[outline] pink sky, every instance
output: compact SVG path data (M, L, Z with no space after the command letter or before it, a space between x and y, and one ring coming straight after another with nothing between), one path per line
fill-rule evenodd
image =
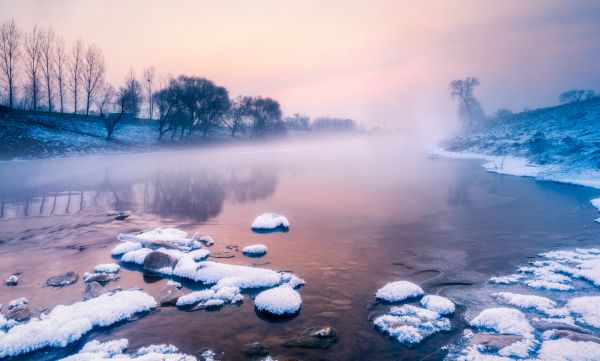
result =
M312 116L327 115L353 118L368 125L412 127L452 121L455 117L455 107L448 95L448 84L451 79L473 75L478 76L482 84L477 93L488 113L502 107L518 110L555 104L559 92L571 88L597 89L600 82L600 1L531 1L298 1L174 1L96 0L12 1L0 0L0 22L13 17L22 30L30 31L34 24L44 27L51 26L70 43L78 37L101 48L106 58L109 80L117 86L131 66L140 75L142 68L153 65L159 73L190 74L206 77L228 88L232 96L240 94L270 96L280 100L285 114L300 112Z

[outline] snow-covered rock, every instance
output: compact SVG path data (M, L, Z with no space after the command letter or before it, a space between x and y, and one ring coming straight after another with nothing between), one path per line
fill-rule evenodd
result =
M585 324L596 328L600 328L600 296L585 296L570 299L567 303L566 307L575 317L577 322Z
M265 213L255 218L254 222L252 224L251 228L257 230L273 230L278 228L289 229L289 222L287 218L283 216L276 213L268 212L270 213Z
M111 254L114 256L119 256L129 252L135 251L140 249L143 247L141 243L137 242L125 241L123 241L112 249Z
M190 250L200 248L201 244L198 239L197 235L189 239L187 232L173 228L156 228L152 230L138 234L121 234L118 236L118 240L123 241L136 242L145 247L158 244L159 245L167 245L182 250Z
M62 359L62 361L88 361L117 360L122 361L127 360L150 361L197 361L196 357L178 352L179 350L176 346L163 344L157 345L151 345L139 348L137 351L129 354L125 353L128 346L128 339L120 339L106 342L101 342L94 340L86 343L78 353Z
M447 331L451 329L451 324L448 318L443 317L437 312L427 309L410 305L404 305L400 307L392 307L389 313L375 318L374 325L380 330L397 339L400 343L413 344L419 343L425 338L441 331Z
M546 297L534 295L517 294L509 292L500 292L491 294L493 297L503 302L516 307L533 310L551 316L563 316L567 314L566 310L557 308L557 303L553 300Z
M300 294L288 285L282 285L280 286L266 290L258 294L255 299L255 306L259 311L263 311L275 315L296 314L300 309L302 302Z
M600 344L586 341L574 341L564 338L562 339L545 341L540 348L537 359L541 361L591 361L600 360Z
M150 295L138 290L129 290L110 294L106 294L86 301L82 301L69 305L59 305L47 314L42 314L40 320L32 320L28 323L17 325L9 329L4 336L0 337L0 358L28 353L46 347L64 347L70 343L78 340L84 335L96 327L106 327L139 313L153 309L157 306L156 302Z
M498 307L500 308L491 308L483 310L479 315L469 322L471 326L487 330L492 330L502 334L525 335L529 335L533 333L533 328L523 313L515 309Z
M14 274L10 276L4 281L4 284L7 286L15 286L18 284L19 280L19 279L17 275Z
M409 298L418 297L422 296L424 293L421 287L411 282L405 281L396 281L387 284L381 288L376 292L376 298L389 302L396 302L405 300Z
M95 265L94 272L99 273L118 273L120 269L120 266L114 263L111 263L107 264L100 264L96 266Z
M454 303L450 300L444 297L436 295L426 295L421 299L420 304L425 308L429 310L434 311L442 315L448 315L454 313L455 309Z
M261 256L267 253L267 246L266 246L262 244L256 244L254 245L250 245L243 248L242 251L245 254L251 256Z
M179 307L184 307L192 305L196 305L196 308L203 308L222 305L226 303L235 303L243 300L243 295L238 287L225 287L213 286L212 288L204 290L192 292L179 298L175 304Z

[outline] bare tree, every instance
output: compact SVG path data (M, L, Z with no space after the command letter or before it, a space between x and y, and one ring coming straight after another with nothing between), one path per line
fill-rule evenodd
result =
M48 111L53 111L53 107L52 82L55 63L54 59L55 55L55 46L54 48L55 36L54 31L50 27L42 34L41 55L41 67L43 75L46 88L46 92L47 100Z
M120 89L119 94L119 101L121 110L125 113L129 114L133 117L137 117L140 111L140 106L142 102L143 98L143 91L140 82L136 79L134 71L131 69L125 80L125 85Z
M450 93L452 97L458 99L459 103L459 114L463 120L466 127L471 127L477 125L484 117L483 110L479 102L474 95L474 88L480 84L479 80L475 77L468 77L464 79L453 80L450 84Z
M84 46L82 41L79 38L74 44L72 49L72 53L68 63L69 77L69 86L71 90L73 98L73 105L74 114L77 114L78 106L78 102L80 93L80 89L82 78L82 74L84 51Z
M0 75L6 82L8 90L9 107L12 108L15 95L15 86L17 67L17 62L21 54L19 44L21 36L21 33L16 26L14 19L11 19L0 25Z
M28 78L27 90L30 94L31 98L31 105L33 110L37 112L40 82L39 75L41 66L42 54L42 44L43 36L41 32L40 32L35 25L32 32L26 35L24 44L25 52L24 60Z
M235 137L236 133L241 130L244 126L244 120L250 116L252 98L247 96L239 96L232 100L230 108L226 115L223 119L223 124L229 128L231 132L231 136Z
M113 102L115 92L113 86L109 84L104 86L100 89L98 99L96 104L100 117L104 117L106 112L111 110L110 108Z
M144 69L143 73L144 79L143 83L145 94L148 100L148 119L153 119L154 105L153 93L152 95L155 79L155 67L149 67L151 68Z
M58 93L60 104L60 112L64 114L65 87L67 67L68 63L68 57L66 53L64 40L62 38L58 38L55 43L55 64L54 68L58 89Z
M105 68L104 58L99 48L91 44L88 48L84 56L82 78L86 99L86 115L89 115L90 106L95 101L95 97L104 82Z
M577 103L595 98L597 96L593 90L569 90L571 91L566 91L560 94L559 99L560 103Z

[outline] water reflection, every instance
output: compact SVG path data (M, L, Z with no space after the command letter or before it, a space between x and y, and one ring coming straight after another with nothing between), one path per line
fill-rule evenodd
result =
M265 199L271 196L275 191L278 179L277 168L258 163L243 167L235 166L217 168L208 166L188 167L177 165L165 167L152 167L140 170L137 166L129 172L119 172L113 167L106 167L103 173L96 172L93 176L81 177L74 181L74 177L67 173L62 177L34 187L18 182L8 182L0 199L0 218L30 217L68 215L79 213L89 209L97 209L121 211L130 210L151 213L165 217L173 217L205 221L217 216L221 213L224 203L228 200L234 203L247 203Z

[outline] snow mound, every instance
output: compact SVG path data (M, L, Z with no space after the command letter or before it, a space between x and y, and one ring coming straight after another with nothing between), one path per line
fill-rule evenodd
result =
M586 296L582 297L573 298L568 301L566 306L571 313L576 317L576 321L596 328L600 328L600 296Z
M424 293L421 287L413 283L406 281L396 281L387 284L381 288L376 292L376 298L389 302L396 302L405 300L405 299L422 296Z
M550 361L589 361L600 360L600 344L592 342L580 341L578 342L563 338L563 339L545 341L542 345L539 352L538 357L539 360Z
M91 341L85 344L78 353L62 359L62 361L81 361L122 360L155 361L197 361L196 357L190 355L179 353L176 346L163 344L146 346L139 349L135 352L131 354L126 354L125 351L128 346L128 339L120 339L106 342Z
M546 297L534 295L517 294L509 292L499 292L491 294L494 298L510 305L524 309L529 309L551 316L563 316L567 314L564 309L558 309L555 301Z
M422 298L420 302L421 306L429 310L434 311L442 315L446 315L454 313L455 309L454 303L448 299L444 297L435 295L427 295Z
M533 328L522 312L515 309L498 307L500 308L491 308L483 310L479 315L469 322L471 326L504 334L521 335L521 336L530 335L533 333Z
M123 241L135 242L140 243L144 248L156 244L162 244L171 246L171 247L186 251L196 249L201 247L201 244L198 239L198 235L195 235L191 238L189 238L187 232L173 228L155 228L153 230L134 235L135 234L121 234L118 236L118 240Z
M192 292L179 298L176 303L176 306L183 307L193 305L197 305L197 307L202 308L213 306L219 306L228 303L235 303L243 300L243 295L238 287L225 287L213 286L212 288L204 290Z
M59 305L47 314L43 314L40 320L32 320L27 323L14 326L0 339L0 357L14 356L47 347L64 347L68 344L79 339L95 327L105 327L128 318L136 314L156 308L156 301L150 295L138 290L128 290L110 294L105 294L89 300L79 302L69 305Z
M244 254L252 256L258 256L263 255L267 253L267 246L266 246L262 244L257 244L253 245L250 245L243 248L242 251Z
M94 270L95 273L118 273L120 269L120 266L114 263L109 263L111 264L100 264L95 267Z
M119 244L112 249L111 254L114 256L119 256L124 254L130 252L138 250L143 247L141 243L138 242L124 241L123 242Z
M414 344L419 343L425 338L441 331L449 331L451 328L451 322L446 318L441 316L438 312L423 308L411 305L404 305L400 307L392 307L389 313L375 318L374 325L380 330L395 338L402 343L409 344Z
M255 307L260 311L264 311L275 315L294 314L298 312L301 306L302 302L300 294L288 285L282 285L262 292L257 295L255 299Z
M268 212L270 213L265 213L255 218L254 222L252 224L251 228L257 230L271 230L279 228L283 228L285 229L289 228L289 222L287 218L283 216L276 213Z

